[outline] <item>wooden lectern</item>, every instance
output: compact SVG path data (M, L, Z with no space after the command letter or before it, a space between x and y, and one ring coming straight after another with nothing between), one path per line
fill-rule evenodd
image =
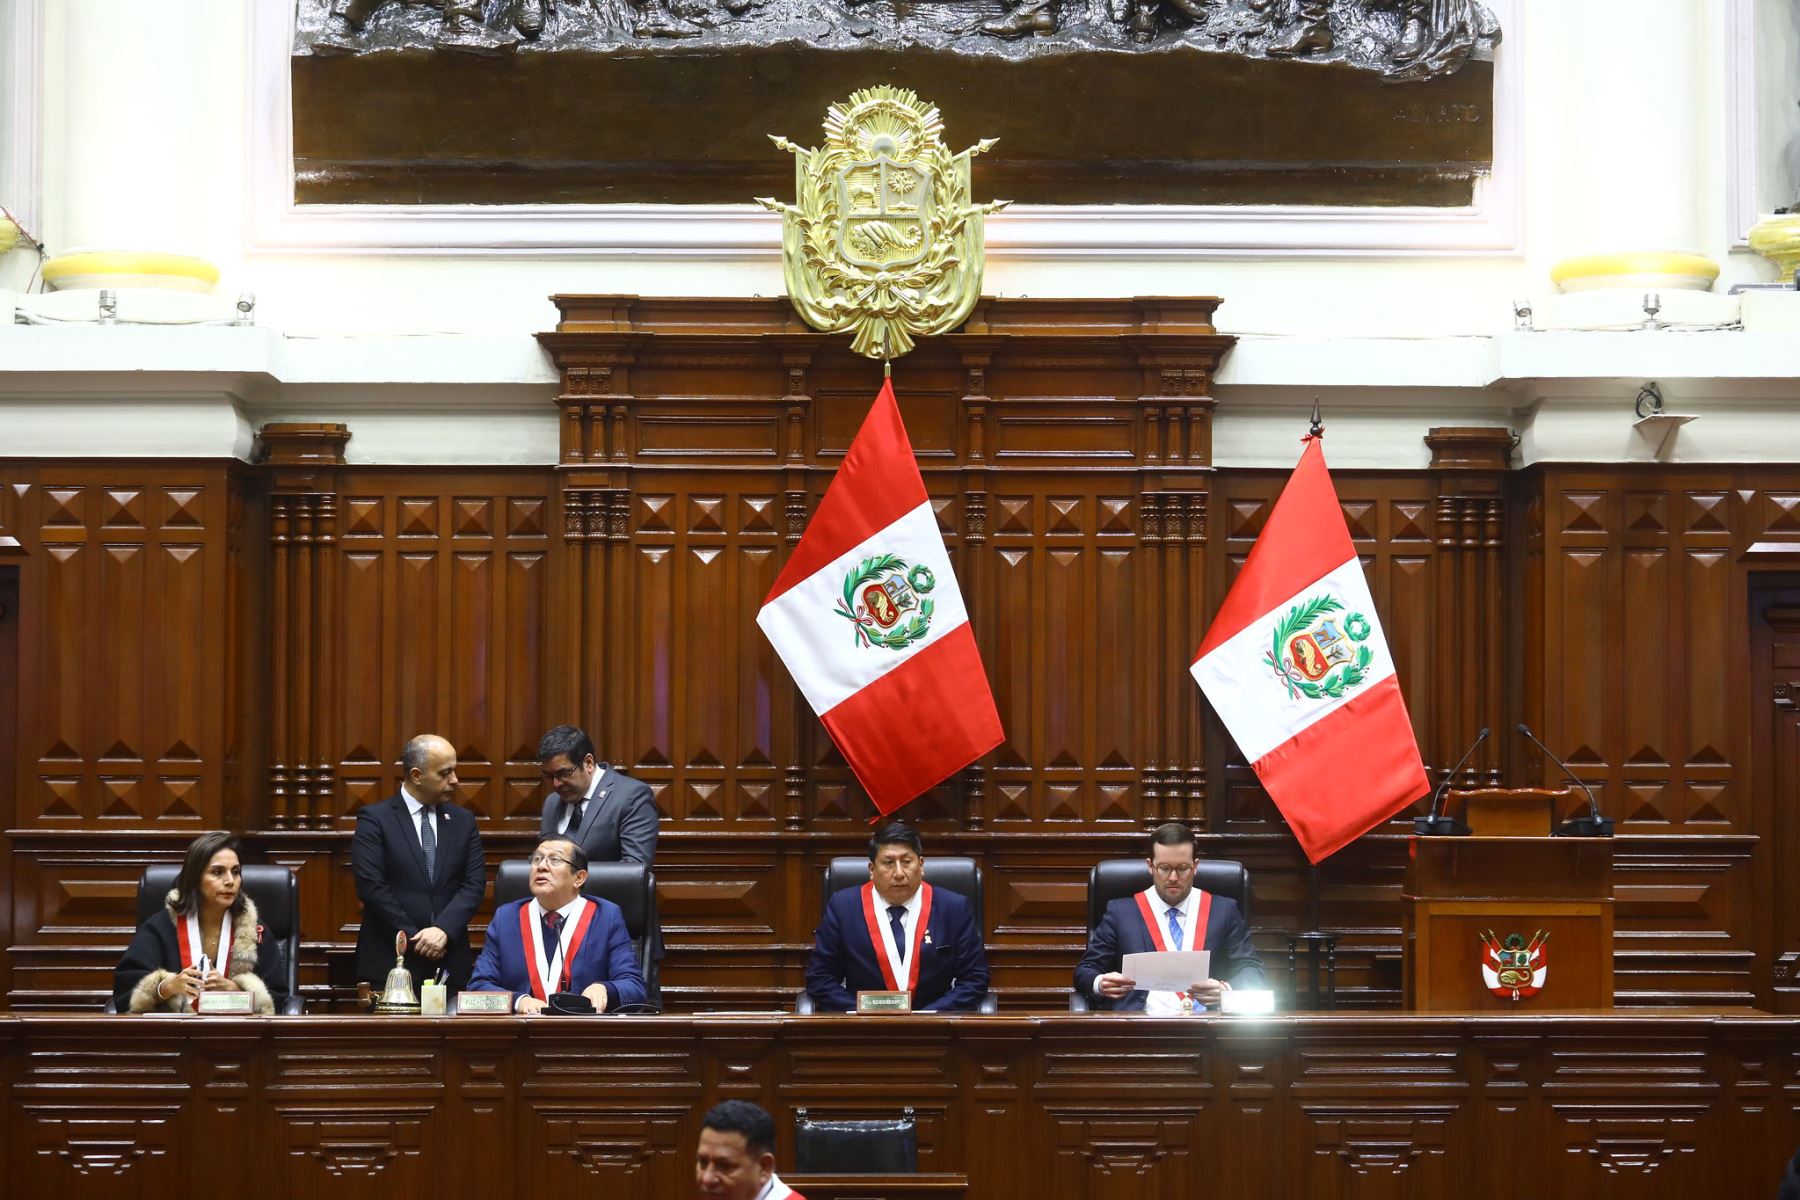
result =
M1571 797L1568 789L1490 789L1447 792L1447 808L1462 802L1470 836L1416 836L1403 890L1404 1001L1409 1009L1425 1011L1466 1010L1496 1012L1613 1007L1612 838L1548 836Z

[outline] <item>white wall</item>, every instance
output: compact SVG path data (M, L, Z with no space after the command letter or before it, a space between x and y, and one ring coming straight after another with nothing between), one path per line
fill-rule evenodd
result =
M1518 57L1523 221L1517 252L1484 257L1069 259L999 258L990 265L988 288L999 294L1076 295L1212 292L1227 298L1220 319L1231 330L1308 335L1492 333L1510 326L1510 300L1546 291L1547 266L1564 255L1612 245L1680 245L1728 258L1723 203L1725 0L1538 0L1521 5L1499 53ZM781 279L774 258L697 261L576 257L426 259L376 255L330 257L256 252L246 237L252 3L283 7L287 0L184 0L178 20L170 6L133 0L57 0L47 10L46 233L55 249L81 244L150 244L197 249L225 267L227 293L246 286L260 295L263 319L293 332L537 330L553 319L545 295L560 290L730 294L778 293ZM1728 263L1732 277L1761 277L1759 262L1739 255Z
M1752 3L1758 26L1758 203L1791 196L1781 159L1800 135L1800 38L1792 0L1490 0L1507 21L1501 57L1503 153L1518 154L1484 202L1494 212L1517 195L1516 243L1497 250L1403 254L1313 253L1298 245L1278 254L994 255L986 290L1001 295L1220 294L1220 328L1251 337L1220 379L1220 461L1260 461L1267 422L1303 408L1314 393L1341 393L1339 428L1360 423L1358 462L1411 465L1423 459L1416 435L1430 425L1506 420L1540 429L1527 452L1546 457L1641 457L1644 449L1611 436L1558 441L1555 403L1628 405L1641 379L1631 353L1603 382L1589 381L1580 344L1528 377L1495 366L1514 300L1544 297L1551 264L1571 254L1630 247L1692 247L1721 261L1728 282L1773 277L1759 258L1730 249L1731 4ZM686 255L343 253L270 249L255 184L258 142L273 148L270 97L253 64L290 0L49 0L44 9L43 232L54 252L80 245L159 247L203 253L226 272L221 293L256 292L259 324L293 338L453 335L432 345L504 346L490 371L471 366L470 389L517 385L512 360L533 351L524 338L555 323L551 292L737 295L780 294L780 261L769 252ZM320 383L273 368L237 414L319 415L354 410L353 388L406 381L411 358L390 341L374 352L345 352L358 366ZM1682 378L1727 373L1735 343L1713 341L1674 351ZM1733 385L1693 389L1729 410ZM532 435L507 452L530 458L547 439ZM993 222L996 244L1013 232L1004 213ZM6 351L0 346L0 402L8 391ZM1490 242L1505 220L1468 237ZM1410 376L1417 364L1462 363ZM1766 420L1767 396L1746 400ZM228 380L208 394L235 394Z

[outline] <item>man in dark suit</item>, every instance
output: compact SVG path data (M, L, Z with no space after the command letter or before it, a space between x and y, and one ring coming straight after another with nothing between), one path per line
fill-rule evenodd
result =
M394 964L396 933L407 935L406 966L419 983L445 969L452 992L466 985L472 957L467 925L485 895L486 871L481 838L471 812L451 803L457 784L455 748L436 735L421 735L408 742L402 754L403 778L398 795L359 810L350 852L363 915L357 943L356 976L379 991Z
M544 803L539 835L560 834L578 842L591 862L636 862L652 866L659 832L658 816L649 786L614 771L608 764L596 762L592 742L580 728L562 724L545 733L539 744L540 775L551 790Z
M579 993L592 1002L597 1012L645 1001L645 983L620 909L609 900L581 895L589 861L579 845L564 836L542 837L529 860L531 896L497 908L469 983L472 990L514 992L514 1011L524 1014L541 1013L554 993Z
M1120 971L1123 954L1164 950L1204 950L1210 952L1211 977L1195 982L1186 994L1194 1003L1217 1004L1221 993L1234 987L1261 989L1267 986L1245 919L1236 901L1192 887L1197 860L1195 835L1184 824L1166 823L1153 831L1150 849L1151 887L1144 892L1110 902L1075 972L1075 989L1091 998L1094 1007L1122 1011L1146 1011L1154 1015L1173 1015L1184 1011L1181 992L1146 992Z
M962 895L923 883L924 862L921 838L911 827L895 822L884 827L869 841L870 883L840 890L827 901L806 970L806 988L819 1011L853 1010L856 991L911 991L913 1011L975 1010L986 992L989 977L978 918Z

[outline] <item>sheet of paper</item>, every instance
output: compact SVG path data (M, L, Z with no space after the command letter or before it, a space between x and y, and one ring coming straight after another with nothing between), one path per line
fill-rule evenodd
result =
M1136 981L1136 988L1153 991L1185 991L1196 983L1209 978L1210 951L1152 951L1123 955L1121 973Z

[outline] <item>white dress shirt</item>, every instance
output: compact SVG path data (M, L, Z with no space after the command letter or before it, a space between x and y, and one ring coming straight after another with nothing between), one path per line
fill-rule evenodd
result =
M415 838L419 843L423 851L423 840L420 830L420 813L425 810L425 805L411 794L403 782L400 787L402 797L407 809L410 828ZM433 816L434 826L436 822L436 812Z
M911 964L894 944L887 903L877 889L874 894L875 913L881 941L898 987L904 990L907 986ZM923 883L904 905L901 919L907 951L911 952L922 906Z
M550 956L551 946L543 945L543 954L536 963L548 995L559 990L570 942L585 904L585 897L578 893L574 899L558 910L562 917L556 957L552 968ZM526 955L537 957L536 941L542 936L542 921L546 911L535 895L528 904L533 929L537 933L523 948ZM515 1000L515 1011L518 1000L530 995L528 990Z
M1192 950L1196 936L1195 927L1200 891L1191 887L1182 904L1177 907L1181 914L1182 939L1180 945L1169 945L1169 950ZM1146 995L1146 1015L1180 1015L1184 1013L1181 992L1149 991ZM1152 886L1147 893L1152 911L1158 923L1158 928L1164 939L1168 940L1168 906Z
M605 764L597 765L583 800L584 804L590 806L594 803L594 795L607 768ZM573 813L572 808L566 801L563 805L563 811L557 831L561 836L569 834ZM587 817L592 807L583 808L583 819Z

